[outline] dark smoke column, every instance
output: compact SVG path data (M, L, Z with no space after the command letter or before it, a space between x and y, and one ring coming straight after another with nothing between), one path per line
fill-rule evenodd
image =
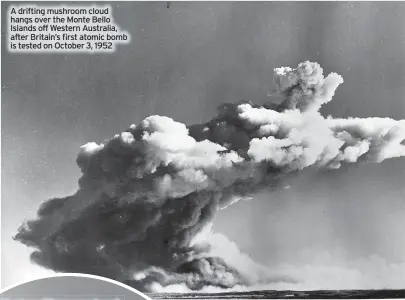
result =
M284 177L308 167L325 168L338 168L343 163L377 162L394 157L405 156L405 120L398 121L386 118L342 119L325 118L319 114L319 107L331 100L337 87L343 82L342 76L332 73L324 78L322 68L316 63L304 62L295 69L281 68L274 70L275 81L284 101L278 106L270 105L258 106L247 103L223 105L215 118L204 124L186 126L167 117L153 116L117 135L103 144L89 143L81 147L77 160L83 176L79 179L79 190L72 196L48 200L39 208L37 219L29 221L20 228L15 239L35 249L31 257L35 263L56 271L95 274L130 283L140 289L149 291L174 285L180 285L190 290L199 290L206 287L231 288L265 283L278 280L270 272L236 250L233 257L224 254L235 245L223 236L219 239L208 231L217 211L264 189L271 190L277 188Z

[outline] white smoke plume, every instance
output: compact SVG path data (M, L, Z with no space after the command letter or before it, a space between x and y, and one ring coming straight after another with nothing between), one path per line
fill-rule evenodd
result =
M221 107L217 116L208 123L188 126L163 116L151 116L102 144L88 143L79 150L77 163L83 174L79 181L79 190L70 197L47 200L39 209L37 219L29 221L20 228L15 239L36 249L31 256L36 263L56 271L89 273L109 277L126 283L145 291L163 290L167 287L179 287L191 290L224 289L238 289L242 287L297 283L296 278L279 275L256 263L222 235L212 233L209 229L217 211L242 199L251 198L257 191L279 189L284 177L308 167L319 168L339 168L342 164L361 162L378 162L395 157L405 156L405 120L375 118L361 119L357 118L341 119L325 118L319 112L320 107L331 100L337 87L343 82L342 77L333 73L324 78L322 69L317 63L303 62L296 69L280 68L274 71L275 83L284 100L281 104L254 105L250 103L226 104Z

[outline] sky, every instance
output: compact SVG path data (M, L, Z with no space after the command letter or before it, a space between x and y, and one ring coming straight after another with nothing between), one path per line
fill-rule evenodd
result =
M131 45L121 45L115 53L70 55L56 54L9 54L2 43L2 104L2 287L45 272L29 262L27 248L10 240L25 217L33 217L40 203L52 197L68 195L75 192L80 171L75 162L79 147L88 142L94 141L99 143L149 115L162 114L188 124L208 121L214 114L220 103L250 100L257 104L273 100L273 69L282 66L296 67L299 62L307 60L319 62L325 73L336 72L344 77L344 82L337 90L332 102L322 107L321 113L338 117L377 117L405 118L405 19L405 2L333 2L317 3L269 2L265 3L191 2L173 3L168 10L165 2L136 3L129 2L113 4L115 21L132 35ZM381 268L405 272L405 237L400 229L405 227L405 159L393 159L380 164L352 166L321 173L306 172L291 182L291 188L266 195L257 195L254 200L240 203L220 212L215 221L214 229L235 241L240 249L264 264L277 268L283 267L314 280L308 283L310 287L340 279L344 287L349 279L355 286L365 287L380 284L395 286L395 279L382 277ZM326 280L323 272L325 267L336 270L336 276ZM4 17L7 4L2 2L2 34L5 30Z

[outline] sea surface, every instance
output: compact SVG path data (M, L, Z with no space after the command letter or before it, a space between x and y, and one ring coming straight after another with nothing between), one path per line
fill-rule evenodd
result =
M329 290L307 291L290 291L286 290L282 291L265 290L261 291L241 292L211 293L181 293L147 294L153 299L167 299L171 300L194 299L204 299L208 300L225 299L239 300L260 299L405 299L405 289L401 290Z

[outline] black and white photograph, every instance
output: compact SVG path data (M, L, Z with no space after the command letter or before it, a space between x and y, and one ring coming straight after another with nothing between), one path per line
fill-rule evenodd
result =
M29 280L66 273L90 274L117 281L157 299L281 299L285 298L350 299L405 298L405 2L282 1L254 2L153 1L101 2L110 7L116 27L131 37L108 52L43 52L12 52L6 45L9 30L8 13L10 6L19 3L2 1L1 100L1 289ZM78 2L29 2L37 8L53 5L74 6ZM82 1L80 5L92 5L96 3Z

